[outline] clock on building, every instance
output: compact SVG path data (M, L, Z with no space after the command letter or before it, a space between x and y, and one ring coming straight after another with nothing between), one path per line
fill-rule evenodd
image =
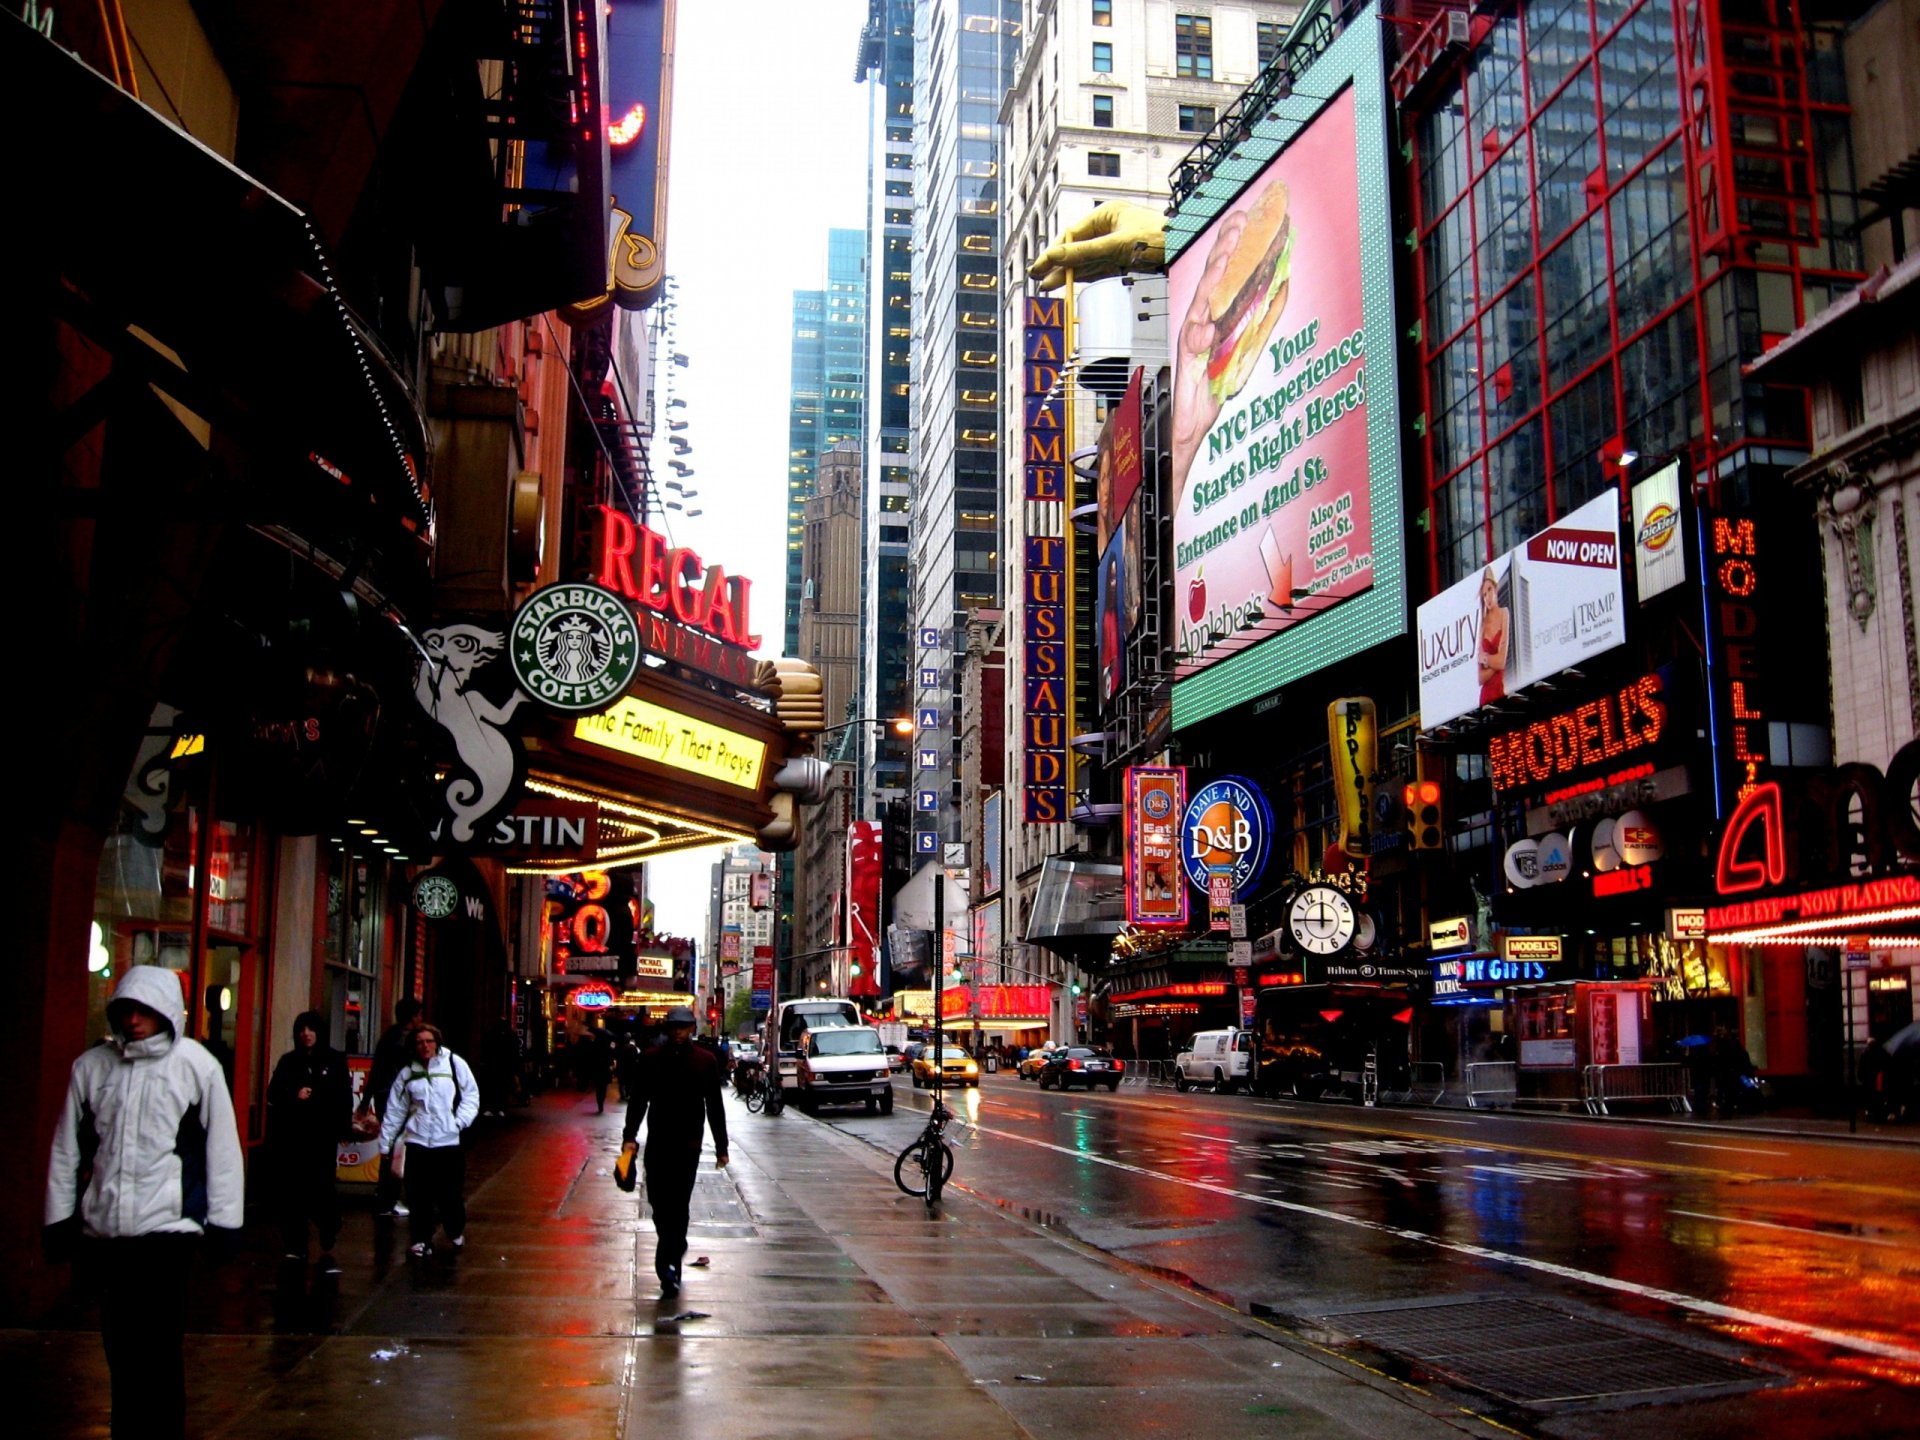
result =
M1294 897L1288 909L1288 929L1295 943L1302 951L1320 956L1330 955L1345 948L1353 940L1358 916L1348 897L1332 886L1315 884L1304 887Z

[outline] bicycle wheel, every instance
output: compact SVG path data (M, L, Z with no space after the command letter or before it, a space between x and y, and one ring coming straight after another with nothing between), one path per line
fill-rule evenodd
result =
M759 1113L763 1108L766 1102L766 1092L757 1086L746 1091L744 1097L745 1106L750 1113Z
M771 1116L778 1116L783 1112L786 1102L782 1089L776 1083L768 1088L765 1093L765 1112Z
M937 1178L927 1160L929 1141L927 1136L922 1135L906 1147L897 1157L894 1174L897 1186L906 1194L916 1197L926 1196L932 1181L936 1200L939 1187L951 1176L954 1160L952 1150L942 1141L938 1142L941 1161Z

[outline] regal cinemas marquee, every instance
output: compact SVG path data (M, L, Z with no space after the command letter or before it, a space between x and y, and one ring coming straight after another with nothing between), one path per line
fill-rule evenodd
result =
M589 861L601 870L707 844L752 841L770 849L785 848L769 830L777 820L775 777L791 755L793 737L767 705L780 691L774 667L751 654L760 641L751 614L752 582L611 508L601 506L595 518L593 582L631 606L642 660L624 692L597 713L539 717L522 735L526 759L525 797L495 832L539 837L521 858L526 869L559 873ZM591 816L590 835L578 848L553 842L578 833L545 820L559 806L571 817Z

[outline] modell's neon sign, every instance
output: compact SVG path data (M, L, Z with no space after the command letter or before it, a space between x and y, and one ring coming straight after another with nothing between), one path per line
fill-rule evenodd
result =
M599 508L600 556L598 583L653 612L733 646L752 651L760 645L760 637L752 631L750 616L751 579L729 575L722 565L707 566L693 548L673 546L665 537L608 506Z

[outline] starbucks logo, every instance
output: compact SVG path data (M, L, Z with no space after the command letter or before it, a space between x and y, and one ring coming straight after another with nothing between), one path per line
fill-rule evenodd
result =
M610 590L589 582L561 582L534 592L513 617L510 641L511 664L519 685L535 701L551 709L574 715L602 711L625 691L639 666L639 632L626 602Z
M444 919L454 913L460 903L460 891L456 882L441 873L429 873L418 878L413 891L413 904L418 913L430 920Z

